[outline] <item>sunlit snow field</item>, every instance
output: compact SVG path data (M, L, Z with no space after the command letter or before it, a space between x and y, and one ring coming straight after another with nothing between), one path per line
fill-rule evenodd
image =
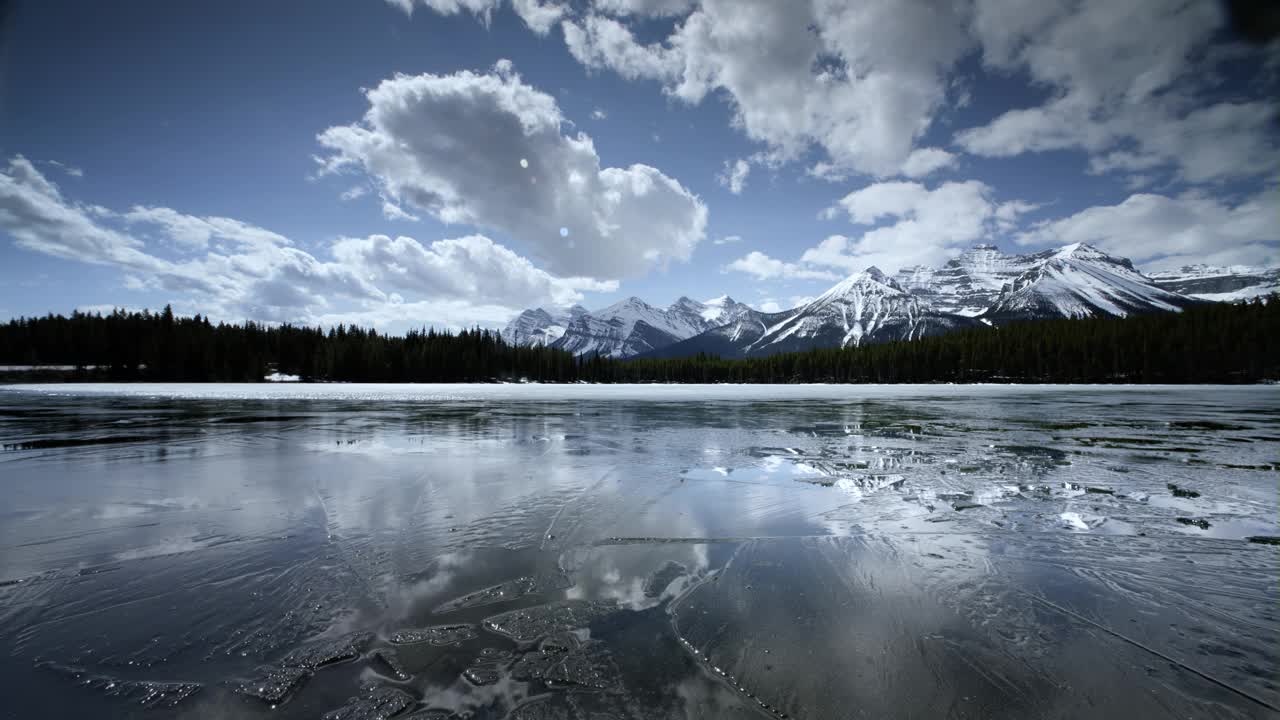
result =
M417 718L1058 717L1274 717L1280 705L1280 548L1259 541L1280 535L1280 387L313 385L139 385L0 386L0 637L5 717Z

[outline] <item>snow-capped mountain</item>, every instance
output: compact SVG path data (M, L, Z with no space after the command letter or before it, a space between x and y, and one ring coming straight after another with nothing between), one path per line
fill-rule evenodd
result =
M1206 301L1229 302L1244 300L1280 292L1280 268L1263 268L1248 266L1234 266L1224 267L1200 264L1182 267L1178 270L1149 273L1148 277L1160 288Z
M1017 320L1105 315L1124 316L1135 313L1159 311L1177 311L1198 301L1159 287L1151 280L1137 271L1129 260L1110 256L1086 244L1078 243L1025 257L1032 258L1036 263L1004 289L982 317L995 323Z
M574 318L588 312L578 304L566 310L558 310L550 312L542 308L528 309L522 312L507 325L500 333L504 341L513 345L523 345L538 346L552 344L561 337Z
M1006 255L993 245L976 245L939 268L907 267L890 277L873 267L849 277L801 307L778 313L762 313L725 296L699 303L684 296L663 310L633 297L592 313L576 307L559 314L540 309L524 311L502 333L510 342L543 343L579 354L598 353L612 357L679 357L703 352L728 358L760 356L819 347L846 347L939 334L982 324L993 325L1018 320L1175 311L1202 301L1234 301L1280 291L1280 268L1188 266L1179 271L1144 275L1127 259L1110 256L1084 243L1022 255Z
M509 323L501 333L508 342L528 344L545 344L581 355L597 353L608 357L629 357L667 346L733 320L751 308L725 296L703 303L683 296L666 309L654 307L635 296L591 313L577 306L561 316L543 309L526 310Z
M1043 260L1034 255L1006 255L993 245L981 244L972 247L937 269L924 266L903 267L895 276L895 280L907 291L924 299L937 311L968 316L979 316L992 305L1005 286Z
M877 268L871 267L846 279L806 305L787 312L770 314L753 311L742 313L735 321L650 354L646 357L672 357L702 352L728 357L763 356L818 347L851 347L864 344L916 338L980 324L971 318L936 311L920 298L911 294Z
M869 343L916 338L976 324L970 320L936 311L920 298L909 293L896 281L873 266L845 279L786 318L766 329L758 339L744 348L744 355L763 355L819 347L851 347Z

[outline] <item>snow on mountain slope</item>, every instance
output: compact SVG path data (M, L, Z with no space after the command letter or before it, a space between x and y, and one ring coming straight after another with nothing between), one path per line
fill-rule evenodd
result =
M874 266L844 280L804 306L784 316L743 349L743 355L764 355L816 347L849 347L892 340L911 339L977 323L966 318L939 313Z
M683 338L687 338L717 326L731 321L736 315L749 308L734 301L726 295L706 302L694 301L687 297L681 297L664 312L675 331Z
M1037 264L1037 257L1033 255L1006 255L993 245L986 244L974 246L937 269L923 266L902 267L894 278L903 289L926 300L936 311L969 316L981 315L996 300L1004 286Z
M1234 266L1224 267L1199 264L1182 267L1178 270L1149 273L1148 277L1160 288L1206 301L1235 302L1280 292L1280 267L1266 268L1246 266Z
M1079 243L1025 257L1036 259L1037 264L1025 272L1003 291L983 317L994 322L1059 317L1086 317L1098 315L1124 316L1133 313L1157 311L1178 311L1195 301L1160 287L1134 269L1129 260L1110 256L1090 246Z
M530 309L524 311L511 321L500 333L504 341L513 345L529 345L536 346L552 344L562 336L574 317L588 312L578 304L566 310L548 311L542 308Z
M745 357L745 348L755 342L767 329L795 313L795 309L780 313L765 313L743 306L731 322L718 326L692 337L656 350L645 353L639 357L657 358L684 357L704 353L728 359Z
M636 297L629 298L597 311L580 313L567 324L552 346L580 355L597 353L608 357L627 357L651 351L699 334L735 318L751 309L725 296L710 303L702 303L683 296L666 309L655 307Z
M727 295L723 295L701 303L702 308L699 314L705 322L709 323L711 327L717 327L735 321L746 313L755 312L749 306L737 302Z
M851 276L806 305L782 313L762 313L724 296L700 303L684 296L664 310L633 297L592 313L577 307L566 317L540 309L525 311L502 332L509 341L549 344L578 354L597 353L612 357L670 357L706 352L728 357L747 357L820 347L844 347L918 337L1013 320L1174 311L1201 300L1239 300L1280 290L1280 269L1192 267L1145 277L1129 260L1108 255L1087 245L1076 244L1029 254L1007 255L993 245L977 245L938 268L906 267L890 278L874 267Z

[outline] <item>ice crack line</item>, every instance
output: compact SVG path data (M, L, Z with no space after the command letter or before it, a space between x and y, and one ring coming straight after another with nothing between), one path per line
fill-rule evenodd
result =
M1275 712L1280 712L1280 708L1248 692L1210 675L1170 656L1075 612L1035 594L1019 590L1026 596L1058 611L1096 628L1116 638L1163 659L1172 664L1194 674L1211 683Z

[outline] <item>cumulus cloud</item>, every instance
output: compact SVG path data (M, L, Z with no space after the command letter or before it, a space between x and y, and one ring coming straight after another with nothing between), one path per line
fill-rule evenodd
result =
M726 161L724 169L717 177L718 183L728 189L733 195L741 194L745 188L747 178L751 169L750 163L744 159L737 159L731 163Z
M70 200L26 159L17 155L0 174L0 228L22 248L70 260L119 268L127 288L173 293L182 299L175 304L218 318L314 323L341 317L377 319L380 325L460 324L500 322L527 305L565 305L583 300L582 292L617 290L617 284L580 277L556 277L488 238L476 235L423 244L409 237L342 238L328 249L333 259L323 259L301 249L283 235L232 218L192 216L166 207L136 206L123 213ZM177 258L161 257L147 243L152 235Z
M1089 153L1092 173L1163 173L1194 184L1262 175L1280 163L1273 103L1239 101L1221 92L1223 75L1248 62L1274 75L1275 50L1233 46L1221 36L1226 20L1221 3L1174 0L1044 0L922 0L918 2L813 0L594 0L557 14L570 54L590 70L611 70L625 78L657 81L668 95L694 105L713 94L730 102L734 126L763 145L771 162L808 161L813 147L822 151L809 173L833 181L854 176L923 178L955 164L956 156L944 148L917 146L948 110L968 105L972 94L969 82L956 73L957 63L976 50L989 71L1026 76L1051 96L1039 106L1010 109L983 126L960 130L955 145L972 154L997 157L1071 148ZM504 0L415 0L443 12L472 11L483 19ZM652 18L672 18L667 36L649 40ZM388 0L409 8L414 0Z
M137 225L153 225L161 229L165 238L184 249L202 250L208 247L211 240L225 240L237 246L249 248L258 246L291 245L290 241L284 236L231 218L219 217L197 217L180 213L170 208L136 206L121 216L126 223Z
M911 178L922 178L941 170L955 165L957 158L953 153L937 148L920 148L911 152L904 163L902 169L902 174Z
M658 44L641 45L627 26L613 18L593 14L579 21L566 20L561 25L569 52L579 62L591 69L612 69L628 79L650 78L673 81L679 74L680 56L676 51Z
M831 279L862 270L873 265L890 272L905 266L918 264L937 265L969 245L1015 230L1024 214L1035 210L1038 206L1018 200L998 203L990 186L977 181L943 183L932 189L918 182L894 181L873 184L848 194L822 214L830 220L844 215L855 225L867 227L859 236L832 234L802 253L797 263L776 259L757 251L731 263L726 269L749 274L756 278Z
M608 115L602 108L597 108L592 111L591 115L592 119L599 120L603 120L607 119Z
M805 253L802 260L811 264L856 269L874 265L886 270L914 264L936 264L968 245L988 239L997 232L1010 230L1020 215L1033 209L1032 205L1019 201L997 203L992 188L981 182L971 180L963 182L948 182L931 189L920 183L900 181L873 184L847 195L825 213L828 218L844 213L854 225L874 226L856 239L838 235L827 238L823 243Z
M567 6L558 2L549 2L542 0L512 0L512 6L517 14L534 33L545 36L567 12Z
M398 220L414 222L418 221L419 217L404 210L401 206L390 200L384 198L382 204L382 215L388 220Z
M514 73L483 75L465 71L450 75L395 76L365 93L371 106L361 122L327 129L317 139L329 152L322 160L324 173L355 171L367 175L393 203L428 213L441 221L497 229L515 238L555 274L607 278L630 276L669 260L687 260L705 233L707 208L696 195L654 167L637 163L626 168L602 167L591 138L585 134L566 135L561 131L565 121L554 98L527 85Z
M753 251L731 262L725 267L725 271L741 272L752 276L759 280L780 279L823 280L838 280L838 275L828 270L814 269L773 258L759 251Z
M506 0L386 0L387 3L400 8L410 16L415 8L420 5L442 15L452 15L462 13L474 14L486 26L490 23L493 13L503 5ZM545 36L550 30L568 11L566 4L552 0L511 0L512 9L534 33Z
M666 17L684 15L694 6L696 0L594 0L593 8L601 12L622 16L631 15L646 17Z
M836 178L849 171L881 176L899 174L947 96L947 71L972 47L965 4L946 2L901 3L888 0L844 4L825 0L703 0L661 43L640 43L630 28L618 19L593 13L561 23L571 54L589 68L609 68L625 77L660 80L668 94L688 103L700 103L708 94L723 92L734 110L734 122L749 138L765 143L776 159L795 160L816 144L827 155L817 174ZM916 159L915 170L928 165L924 157Z
M1228 203L1192 191L1175 197L1144 193L1132 195L1116 205L1092 207L1064 218L1041 223L1016 238L1020 244L1063 244L1084 242L1153 269L1172 268L1191 263L1280 265L1280 240L1276 220L1280 215L1280 197L1271 189L1237 203Z
M365 238L348 238L338 241L333 248L334 258L377 287L431 297L482 298L501 298L501 305L520 307L547 302L557 305L568 305L581 299L580 291L611 291L617 289L617 282L602 282L586 278L557 278L538 268L525 258L481 235L441 240L425 245L410 237L391 238L385 235L375 235Z
M1218 81L1215 64L1233 53L1212 52L1211 44L1226 22L1220 4L1153 0L1120 3L1104 1L1024 3L1003 0L977 0L973 26L988 66L1004 70L1025 70L1033 81L1052 90L1052 97L1042 106L1009 110L986 125L958 133L957 143L972 154L1001 157L1051 150L1080 149L1090 154L1092 173L1145 171L1162 167L1173 171L1181 180L1196 183L1259 175L1274 170L1280 158L1274 132L1276 109L1271 103L1211 99Z
M51 182L24 157L20 155L11 158L6 169L0 173L0 225L20 247L58 257L98 264L112 264L140 272L160 271L166 263L140 250L141 242L123 233L99 225L92 217L93 209L65 201L58 187Z

